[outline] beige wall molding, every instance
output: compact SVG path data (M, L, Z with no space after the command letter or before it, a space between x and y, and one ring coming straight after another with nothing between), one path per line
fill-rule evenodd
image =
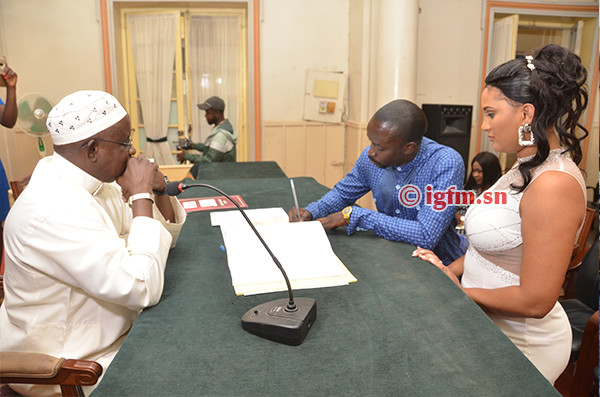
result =
M289 177L308 176L312 177L320 183L331 188L350 171L362 151L369 143L366 134L366 123L361 123L349 121L345 124L329 124L312 122L282 121L264 121L262 135L262 145L263 161L276 161ZM366 208L374 208L371 193L358 201L358 204Z

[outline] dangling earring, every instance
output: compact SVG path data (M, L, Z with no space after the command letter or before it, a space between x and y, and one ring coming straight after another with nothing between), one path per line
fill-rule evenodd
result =
M534 135L532 131L531 126L529 123L525 123L523 126L519 127L518 132L518 141L520 146L531 146L535 145L535 140ZM524 131L526 133L530 133L531 135L531 140L529 141L525 140L523 136Z

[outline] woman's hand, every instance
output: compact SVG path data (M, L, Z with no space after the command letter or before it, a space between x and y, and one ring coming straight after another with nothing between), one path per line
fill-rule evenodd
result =
M431 250L425 249L418 247L412 254L413 257L418 257L423 260L430 262L441 270L454 282L460 287L462 288L460 282L455 274L446 266L442 262Z

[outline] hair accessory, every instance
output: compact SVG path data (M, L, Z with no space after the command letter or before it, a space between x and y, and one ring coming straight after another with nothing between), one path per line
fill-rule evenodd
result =
M529 55L527 56L525 56L525 58L527 62L527 67L533 72L535 69L535 65L533 63L533 56Z
M535 145L535 140L534 135L532 131L531 126L529 123L525 123L523 126L519 127L518 132L518 141L520 146L531 146ZM526 133L530 133L531 135L531 140L528 141L524 139L523 135L524 131Z

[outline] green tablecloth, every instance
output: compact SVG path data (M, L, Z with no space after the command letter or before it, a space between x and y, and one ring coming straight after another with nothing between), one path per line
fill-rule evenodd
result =
M235 178L239 179L252 178L286 178L286 175L276 162L270 161L261 161L257 162L221 162L201 164L196 164L189 170L196 180L200 181L208 179L228 179Z
M315 298L318 306L317 319L302 345L294 347L275 343L248 333L241 328L240 319L245 312L258 304L288 296L280 293L243 297L234 295L225 254L218 249L222 239L219 228L210 227L209 213L190 213L176 248L170 252L163 296L160 303L142 313L93 396L276 396L287 395L310 396L352 395L493 396L549 396L558 394L550 384L474 303L436 268L410 256L414 246L382 239L369 232L359 232L349 237L342 228L327 233L336 254L359 281L348 286L295 291L295 296ZM287 212L293 204L288 178L244 180L228 179L215 184L229 194L240 194L251 208L282 206ZM328 190L310 178L296 178L295 182L301 207L320 196ZM213 196L212 190L188 189L184 197Z

